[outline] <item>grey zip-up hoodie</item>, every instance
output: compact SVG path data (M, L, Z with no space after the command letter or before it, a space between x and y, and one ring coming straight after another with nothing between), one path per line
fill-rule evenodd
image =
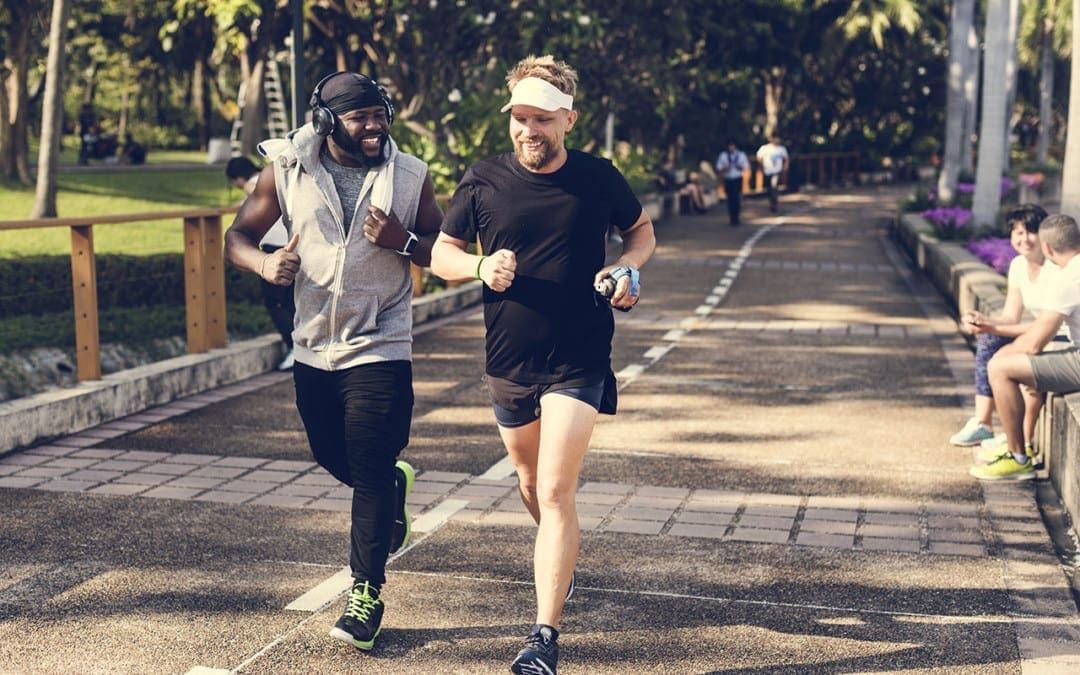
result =
M411 360L412 331L410 258L372 244L363 235L362 222L372 198L370 188L361 194L346 236L342 206L332 178L320 162L320 151L325 141L308 124L290 133L286 139L273 139L260 144L259 150L273 165L282 220L291 237L300 234L296 252L302 261L295 281L294 352L297 362L329 372L367 363L394 360ZM395 159L392 210L406 229L413 230L427 165L413 156L398 151Z

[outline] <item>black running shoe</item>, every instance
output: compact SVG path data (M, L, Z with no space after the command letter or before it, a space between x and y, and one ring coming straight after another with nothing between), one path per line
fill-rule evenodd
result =
M407 501L415 479L415 472L412 466L406 462L399 460L395 465L396 513L393 528L389 552L395 553L407 544L411 535L411 517L408 510Z
M556 675L557 671L558 649L557 640L559 632L551 626L536 624L532 633L525 640L525 648L520 651L511 666L511 672L520 675Z
M379 589L364 581L356 581L350 591L345 611L330 632L331 636L364 651L370 650L381 630L381 621L385 607L379 596Z

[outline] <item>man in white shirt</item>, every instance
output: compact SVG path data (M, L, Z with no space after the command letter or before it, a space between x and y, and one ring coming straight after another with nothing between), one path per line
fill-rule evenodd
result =
M749 162L745 153L738 149L737 145L733 140L728 143L728 150L719 154L715 165L719 176L723 180L730 225L735 226L740 225L741 198L744 172L749 169Z
M779 134L773 132L769 137L769 142L761 146L756 153L756 158L761 164L771 212L776 213L778 210L778 200L780 179L786 170L789 160L789 155L786 147L780 144Z
M1061 268L1046 292L1044 308L1029 329L999 351L989 363L988 370L993 396L1007 439L1008 450L991 463L971 468L968 473L981 480L1025 480L1033 478L1035 473L1034 461L1025 451L1022 424L1025 409L1021 385L1043 392L1065 393L1080 390L1080 350L1075 343L1080 329L1080 228L1072 217L1058 213L1045 219L1040 226L1039 237L1046 257ZM1043 348L1056 337L1063 322L1069 327L1072 344L1065 350L1042 352Z

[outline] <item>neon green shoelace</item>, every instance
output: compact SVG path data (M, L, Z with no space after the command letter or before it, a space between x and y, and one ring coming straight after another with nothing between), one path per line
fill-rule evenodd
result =
M345 615L356 619L362 622L367 621L371 613L378 603L378 599L370 594L370 586L366 581L362 587L354 587L350 593L345 612Z

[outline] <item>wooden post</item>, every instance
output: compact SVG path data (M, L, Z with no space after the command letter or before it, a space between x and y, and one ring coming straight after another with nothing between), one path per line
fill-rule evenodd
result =
M185 295L187 334L187 350L189 354L204 353L209 349L207 296L206 275L202 250L202 217L184 217L184 263Z
M202 235L206 298L206 326L209 349L227 347L227 330L223 240L222 236L221 217L216 215L202 217Z
M101 379L99 322L96 287L96 269L92 225L70 226L72 247L71 260L74 306L77 368L78 381Z
M412 298L420 297L423 293L423 272L421 267L414 264L410 263L410 273L412 280L413 287L412 294Z

